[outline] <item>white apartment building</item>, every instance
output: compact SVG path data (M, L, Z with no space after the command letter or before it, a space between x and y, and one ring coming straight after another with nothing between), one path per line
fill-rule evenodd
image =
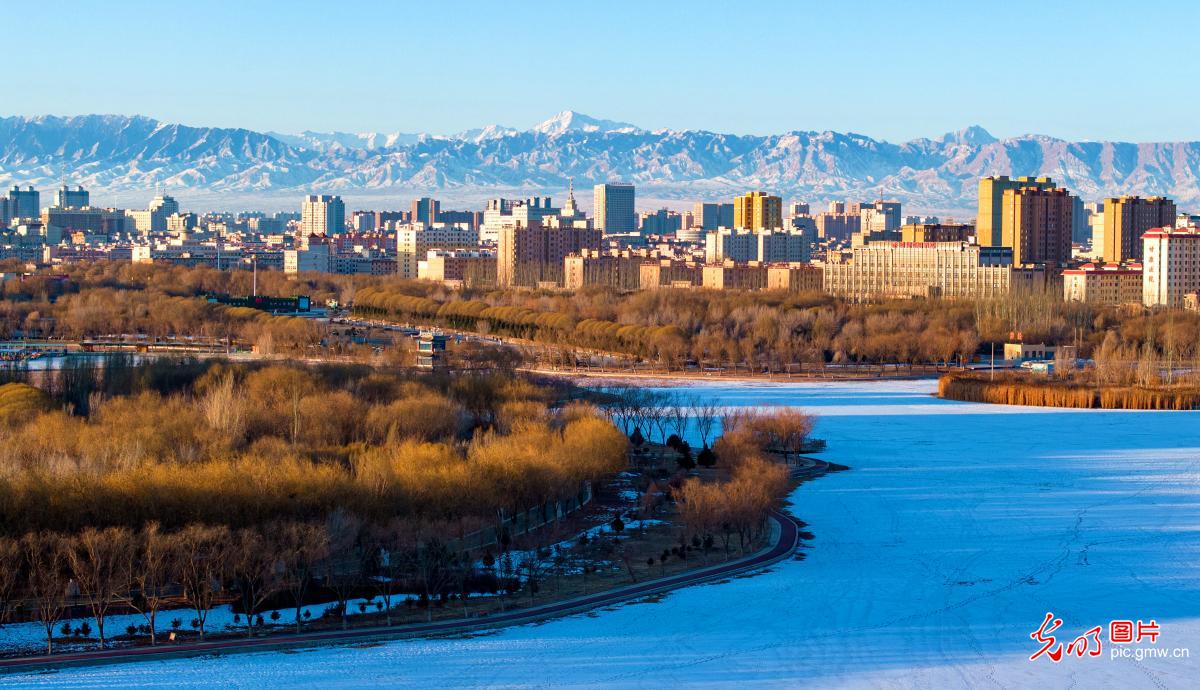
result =
M136 231L143 234L150 233L161 233L167 231L168 218L179 213L179 206L177 201L170 196L160 195L153 199L147 210L131 210L126 212L127 216L133 221Z
M478 239L485 242L497 242L502 231L507 228L518 227L527 227L532 223L541 222L544 218L559 216L562 211L552 206L551 197L531 197L524 200L516 200L497 198L488 200L484 211L483 220ZM568 200L572 221L578 212L574 207L574 200L572 196Z
M1114 263L1102 264L1088 263L1074 269L1067 269L1062 272L1065 301L1077 301L1106 306L1117 306L1125 304L1138 304L1142 302L1143 279L1142 265L1138 264L1119 265Z
M480 233L464 224L451 224L435 223L427 226L421 222L397 227L396 231L397 245L396 251L397 273L401 278L414 279L419 278L419 264L427 255L430 249L470 249L479 246Z
M307 195L302 203L300 229L300 235L304 237L312 235L325 236L341 233L345 231L345 206L340 196L320 195Z
M705 259L707 263L714 264L730 261L741 263L755 261L766 263L782 263L805 262L811 258L811 235L803 232L734 230L729 228L721 228L705 235Z
M331 264L330 257L330 248L328 244L318 243L309 243L306 248L284 250L284 273L311 272L329 272Z
M1015 279L1011 248L981 247L960 242L917 243L897 242L874 242L852 249L848 258L842 256L824 263L823 288L825 292L843 296L853 301L871 301L883 299L920 297L983 298L1008 294L1020 281Z
M1163 228L1149 230L1142 235L1143 249L1142 303L1149 307L1184 307L1185 295L1200 292L1200 227L1190 227L1181 229Z

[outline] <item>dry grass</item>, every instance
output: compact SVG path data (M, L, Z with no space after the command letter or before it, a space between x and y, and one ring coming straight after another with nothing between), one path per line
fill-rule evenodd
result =
M981 374L952 373L939 378L938 394L941 398L971 402L1018 405L1092 409L1180 410L1200 410L1200 388L1193 386L1168 386L1146 387L1132 385L1120 386L1091 386L1067 381L1041 380L1018 374L1004 374L992 380Z

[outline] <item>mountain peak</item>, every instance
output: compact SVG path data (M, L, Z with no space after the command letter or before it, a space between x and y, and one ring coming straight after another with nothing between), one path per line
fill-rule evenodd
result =
M963 129L953 132L948 133L941 138L942 143L956 143L977 146L989 144L999 141L985 129L981 126L977 125L972 125Z
M616 132L626 133L642 131L637 127L628 123L594 118L590 116L570 110L564 110L549 119L534 126L532 131L538 132L549 136L553 136L569 132L595 132L599 133Z

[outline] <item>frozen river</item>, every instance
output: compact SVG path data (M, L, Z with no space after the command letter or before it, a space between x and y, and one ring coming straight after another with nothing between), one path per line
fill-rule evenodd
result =
M830 442L825 458L854 468L801 486L790 499L815 536L804 558L756 576L676 592L662 599L466 639L403 641L368 647L334 648L72 670L46 675L0 678L0 682L49 687L225 687L500 686L723 686L731 684L900 687L1195 687L1200 670L1200 413L1066 411L950 403L932 399L933 381L829 384L722 384L695 388L723 405L795 405L820 415L817 434ZM1039 646L1030 637L1048 611L1063 619L1057 638L1065 643L1095 626L1105 626L1100 657L1028 660ZM1107 626L1112 619L1157 620L1161 634L1155 644L1135 645L1189 657L1111 658Z

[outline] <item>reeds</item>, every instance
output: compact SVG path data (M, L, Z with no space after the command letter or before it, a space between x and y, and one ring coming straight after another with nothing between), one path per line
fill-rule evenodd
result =
M1116 386L1091 386L1068 381L1033 379L1021 374L1005 374L992 379L985 375L974 373L950 373L939 378L938 397L958 401L1016 405L1090 409L1187 410L1200 409L1200 387L1188 386L1168 386L1146 387L1132 385Z

